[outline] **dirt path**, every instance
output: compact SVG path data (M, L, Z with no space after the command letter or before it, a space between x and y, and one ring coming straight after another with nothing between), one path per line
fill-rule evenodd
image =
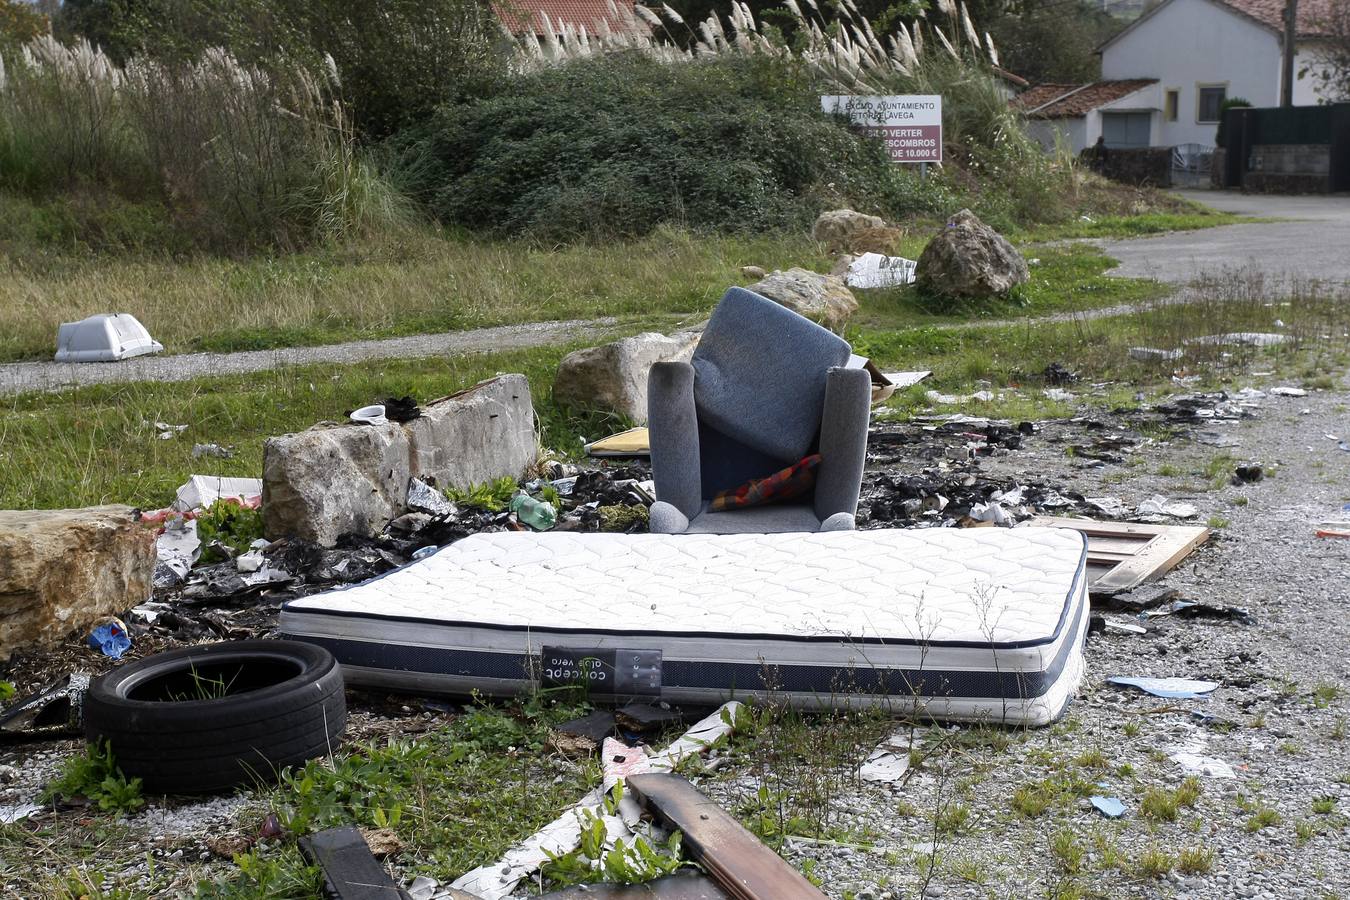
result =
M612 317L592 320L567 320L319 346L232 353L203 353L165 356L145 356L119 362L74 364L50 362L0 363L0 396L35 391L58 391L74 386L145 381L174 382L202 377L234 375L289 366L322 363L346 364L377 359L414 358L438 355L501 351L541 346L601 335L616 322Z

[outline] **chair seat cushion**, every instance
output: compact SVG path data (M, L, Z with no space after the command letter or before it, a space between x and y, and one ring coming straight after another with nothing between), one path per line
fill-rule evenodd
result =
M804 317L757 294L741 288L732 288L724 295L706 327L690 362L695 370L694 394L699 418L722 433L765 454L784 460L797 460L809 453L820 428L828 369L845 365L852 353L847 342Z
M692 519L685 534L764 534L790 532L817 532L820 527L820 522L810 505L792 504L774 504L765 506L721 512L705 511Z
M821 461L821 454L812 454L785 468L759 479L752 479L736 487L718 492L712 499L708 507L710 511L722 511L764 505L777 502L800 499L813 491L816 479L816 471Z

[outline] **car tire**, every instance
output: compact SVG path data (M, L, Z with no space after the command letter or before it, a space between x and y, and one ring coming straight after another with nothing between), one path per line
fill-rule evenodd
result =
M148 792L194 794L221 791L241 785L275 781L281 769L330 752L337 746L347 721L342 669L328 651L314 644L275 640L252 640L205 645L157 654L116 669L94 682L84 701L85 734L91 742L107 741L118 766L127 778L139 778Z

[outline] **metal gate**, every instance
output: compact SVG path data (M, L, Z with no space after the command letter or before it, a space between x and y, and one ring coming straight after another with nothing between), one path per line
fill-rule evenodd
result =
M1175 146L1172 150L1172 185L1178 187L1209 187L1211 183L1211 167L1214 148L1196 143L1188 143Z

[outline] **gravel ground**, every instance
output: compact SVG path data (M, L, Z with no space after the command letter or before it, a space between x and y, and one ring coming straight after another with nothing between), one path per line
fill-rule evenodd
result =
M929 731L927 742L943 744L906 781L889 785L858 782L851 769L787 772L780 782L831 780L830 843L789 840L785 855L811 872L833 898L915 897L927 879L927 897L1052 897L1323 898L1350 895L1350 759L1344 736L1350 703L1343 690L1350 672L1349 541L1314 537L1318 522L1350 517L1339 510L1350 498L1350 455L1327 436L1350 433L1349 393L1316 390L1305 398L1262 396L1255 417L1208 428L1226 431L1239 445L1222 450L1192 441L1192 428L1138 447L1141 464L1097 464L1064 451L1093 431L1083 421L1046 424L1018 450L979 461L979 472L1014 484L1034 479L1093 496L1117 496L1131 505L1157 494L1193 503L1217 535L1165 579L1186 598L1249 609L1255 624L1168 617L1150 620L1144 635L1108 631L1088 639L1088 676L1064 719L1055 726L1023 733L960 729ZM116 823L124 832L116 851L133 881L148 859L198 875L229 870L229 839L256 833L264 811L246 796L200 802L152 802L150 809ZM71 741L0 748L0 808L29 801L76 745ZM1188 773L1168 756L1181 748L1228 762L1235 778L1200 777L1201 794L1171 821L1145 815L1141 802L1150 789L1176 790ZM1018 792L1067 775L1101 785L1101 792L1125 801L1126 817L1109 822L1077 796L1052 802L1045 814L1027 817L1012 806ZM354 698L353 731L364 737L393 732L415 734L436 724L439 714ZM1170 701L1107 686L1109 675L1181 676L1220 682L1210 699ZM699 784L731 808L741 808L762 787L755 761L734 758ZM1214 488L1201 472L1223 452L1276 470L1260 483ZM1213 852L1206 871L1178 871L1176 856L1184 849ZM1074 387L1083 414L1111 421L1086 390ZM886 465L908 475L935 463L915 458ZM1141 873L1148 852L1159 852L1163 875ZM39 820L70 823L73 812L47 812ZM929 880L923 867L934 849L939 859ZM70 862L55 853L37 865L60 866ZM1108 620L1131 622L1129 613L1105 611ZM1258 815L1274 823L1255 830Z
M485 328L466 331L344 343L333 345L231 353L206 353L144 356L112 363L79 363L33 362L0 364L0 396L33 391L58 391L74 386L144 381L173 382L208 376L225 376L298 365L322 363L346 364L377 359L428 357L443 354L504 351L554 344L602 334L616 322L611 317L593 320L571 320Z
M1164 580L1190 599L1249 608L1256 624L1164 617L1148 622L1148 635L1108 632L1088 639L1088 676L1065 718L1053 727L1013 737L1005 750L969 746L937 755L904 785L874 785L843 777L834 803L835 825L872 849L789 842L788 858L813 866L830 897L914 897L924 882L919 869L934 843L934 812L947 800L969 811L963 826L937 839L939 862L926 894L934 898L1057 897L1320 898L1350 896L1350 757L1344 735L1350 704L1344 691L1350 671L1350 541L1314 537L1316 523L1346 517L1340 506L1350 500L1350 456L1326 435L1350 432L1345 393L1320 391L1304 398L1264 397L1257 417L1224 428L1240 442L1232 455L1279 468L1273 479L1210 491L1204 477L1155 474L1164 463L1183 472L1204 467L1219 451L1184 438L1145 448L1142 467L1092 467L1066 456L1057 442L1073 429L1050 425L1018 451L982 463L987 474L1053 481L1087 494L1117 496L1132 504L1159 493L1196 504L1201 523L1213 515L1229 523ZM1028 819L1011 806L1017 788L1071 772L1125 801L1126 817L1109 822L1081 798ZM1167 756L1181 748L1229 762L1235 778L1200 777L1203 794L1172 823L1142 815L1139 802L1149 787L1176 789L1187 773ZM1178 676L1220 682L1210 699L1169 701L1106 685L1110 675ZM1142 854L1155 848L1175 857L1184 847L1213 850L1211 871L1144 877L1138 871ZM1062 829L1085 851L1076 876L1056 863L1050 844ZM732 807L754 795L760 781L736 775L713 789ZM1257 806L1277 810L1278 824L1248 831ZM1314 798L1335 798L1332 813L1313 812ZM1105 612L1114 621L1138 621L1126 613Z

